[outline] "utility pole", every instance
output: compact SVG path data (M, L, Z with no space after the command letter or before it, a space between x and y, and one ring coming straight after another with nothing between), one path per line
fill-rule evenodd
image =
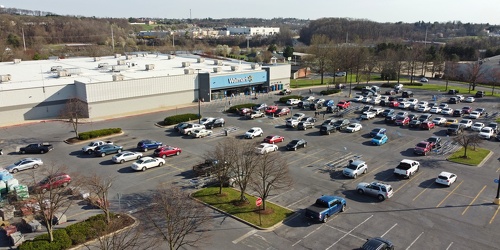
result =
M114 38L113 29L111 25L111 29L112 43L112 48L113 54L115 51L115 45Z
M25 39L24 30L22 27L22 33L23 41L24 51L26 51L26 44Z
M201 125L201 99L200 86L199 71L202 69L195 69L197 70L197 74L198 90L198 114L199 122Z

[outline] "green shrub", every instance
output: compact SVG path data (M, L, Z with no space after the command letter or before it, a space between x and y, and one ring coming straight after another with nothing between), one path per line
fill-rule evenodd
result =
M105 136L119 133L123 130L120 128L109 128L107 129L103 129L90 131L84 132L78 134L78 138L81 140L86 140L103 136Z
M329 95L341 92L341 90L339 89L331 89L327 90L324 90L319 93L322 95Z
M181 114L168 117L165 118L163 122L165 126L166 125L172 125L177 124L181 122L186 122L199 119L198 114L195 114L190 113L186 114Z
M396 84L397 83L383 83L381 86L381 87L386 88L394 88Z
M412 83L406 83L403 85L408 86L423 86L423 83L418 82L414 82Z
M238 110L242 108L251 108L256 105L253 103L245 103L247 104L242 104L236 105L229 107L229 109L225 112L230 113L238 113Z
M353 88L352 87L353 90L362 91L360 90L367 88L365 87L370 87L366 85L357 85Z
M84 221L84 222L74 224L67 227L65 229L71 240L73 245L81 244L87 241L88 239L91 235L89 228L89 223L88 223Z
M288 95L290 96L285 96L280 98L279 101L281 103L285 103L286 105L286 102L290 99L298 99L300 100L304 97L297 95Z
M49 243L49 238L48 234L44 234L36 237L31 241L27 241L22 244L18 249L23 250L58 250L70 248L72 245L72 241L64 229L60 229L53 232L54 241Z

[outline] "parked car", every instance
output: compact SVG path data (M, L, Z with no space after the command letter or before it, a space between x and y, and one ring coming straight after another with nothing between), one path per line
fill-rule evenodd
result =
M432 114L423 114L417 119L422 122L423 122L431 120Z
M479 137L483 139L489 140L490 139L494 136L494 132L493 128L489 127L483 127L480 131L479 133Z
M442 109L448 108L448 104L443 102L439 104L441 105L437 106Z
M274 115L279 117L284 115L288 115L290 113L290 109L286 107L282 107L284 108L281 108L275 111Z
M384 117L393 115L395 112L395 110L393 109L386 109L382 112L382 116Z
M201 119L199 123L200 124L206 125L206 124L211 122L216 119L213 117L205 117Z
M247 119L252 119L265 117L265 113L264 113L259 110L255 110L250 113L247 113L246 116Z
M465 100L465 102L472 103L475 101L475 98L471 96L469 98L468 96Z
M429 111L429 113L437 114L441 113L442 109L439 107L432 107Z
M446 118L442 117L437 117L433 119L432 122L436 125L442 125L447 121Z
M305 130L309 128L313 128L314 126L314 122L305 120L303 120L299 122L297 126L298 130Z
M266 103L262 103L260 104L254 105L252 108L252 110L257 111L265 110L265 109L268 105Z
M423 121L421 121L417 119L418 120L411 120L408 126L410 127L408 128L419 128L422 122Z
M303 148L307 147L307 141L306 141L303 139L295 139L291 141L286 145L286 149L289 150L291 150L296 151L299 147L303 147Z
M484 123L479 122L475 122L471 127L472 132L473 131L477 131L477 132L481 131L481 129L485 126Z
M480 112L476 111L472 111L468 116L468 118L472 119L476 119L480 118L481 114Z
M392 115L390 116L386 116L384 119L385 123L390 124L394 124L397 118L397 116L396 115Z
M410 121L410 118L407 116L396 116L395 125L400 126L404 126L409 125Z
M158 141L146 139L147 140L141 140L141 141L137 143L137 148L138 150L146 152L147 151L150 149L155 149L162 146L163 144L163 143Z
M379 134L375 135L371 140L371 143L375 145L377 145L379 146L384 144L387 143L388 139L387 135L383 134Z
M426 141L431 143L432 144L432 148L439 148L441 147L441 143L442 139L440 137L436 136L433 136L429 137Z
M70 184L72 179L71 178L68 174L64 173L56 173L48 176L38 183L36 185L34 188L36 192L38 192L45 193L45 192L56 188L65 187Z
M154 156L157 157L165 158L169 156L177 155L181 155L179 154L182 153L182 149L177 147L169 146L162 146L154 151Z
M408 178L409 178L415 174L419 171L420 163L417 161L407 159L403 159L394 170L394 174Z
M201 124L198 124L192 123L190 124L181 130L181 133L187 135L191 135L192 132L197 129L204 129L206 128L205 125Z
M278 93L281 95L288 95L292 93L293 92L289 89L283 89Z
M281 142L283 142L285 138L283 136L275 135L270 135L266 137L265 137L263 141L267 143L273 144Z
M276 111L277 109L278 111L278 106L276 106L272 105L274 106L268 106L265 110L265 112L267 115L271 115L275 113Z
M358 123L352 123L348 126L347 126L345 130L348 132L352 133L358 131L360 131L362 129L362 125Z
M499 128L498 123L494 122L492 122L488 123L485 127L490 127L492 128L494 133L499 133Z
M343 175L351 178L356 179L357 177L358 176L362 174L366 174L368 169L367 163L361 160L357 160L353 161L351 160L347 166L343 169Z
M464 106L462 109L463 114L470 114L468 113L472 112L472 108L469 106Z
M451 186L457 179L457 175L449 172L443 171L438 176L435 181L436 183L448 186Z
M43 154L53 150L53 145L48 143L33 143L19 149L19 152L22 154L30 153L31 154L36 154L38 153Z
M442 115L452 115L454 111L452 108L443 108L441 112Z
M361 116L359 117L363 120L367 120L375 118L376 115L375 112L367 111L368 112L363 112Z
M363 106L363 107L361 111L362 112L366 112L371 111L374 107L371 105L367 105Z
M473 123L473 121L469 119L463 119L458 123L462 125L463 125L464 129L468 129L471 128L471 127Z
M187 127L190 123L186 122L182 122L174 126L174 129L176 132L180 132L183 128Z
M485 96L485 92L483 91L477 91L475 95L476 98L481 98Z
M6 170L11 173L17 173L17 172L29 169L35 169L43 165L43 161L39 158L24 158L6 167L5 170Z
M343 109L349 108L351 103L350 101L342 100L343 101L339 101L337 105L338 108Z
M140 159L143 155L142 153L136 152L127 151L123 151L123 152L117 154L112 157L112 161L116 163L123 163L127 161L136 160Z
M239 112L240 116L246 116L246 114L252 112L252 109L250 108L242 108L238 110L240 111Z
M450 89L449 91L448 89L448 94L453 95L455 95L459 93L459 91L455 89Z
M306 217L326 223L329 217L337 213L344 212L346 208L346 199L336 196L323 196L318 198L314 204L310 206L305 209L305 215Z
M374 237L376 238L371 238L366 241L361 248L361 250L394 250L394 244L390 241L386 239L379 237Z
M323 104L324 107L333 107L334 105L334 100L330 99L326 100L325 100Z
M423 77L420 79L420 82L425 83L429 82L429 80L427 78Z
M383 183L377 182L368 183L362 182L357 185L357 192L360 194L364 194L377 197L380 201L382 201L389 198L393 196L393 190L391 185Z
M260 145L255 148L255 152L259 154L266 154L272 152L274 152L278 150L278 146L274 144L266 143L261 143Z
M323 108L322 103L320 102L316 103L311 103L309 106L310 110L319 110Z
M124 147L112 144L105 144L107 145L100 146L95 149L94 153L96 156L100 156L103 157L109 154L116 153L120 153Z
M142 158L134 162L131 166L132 169L138 171L145 171L150 168L159 167L165 164L165 160L161 158L145 157Z
M424 156L431 152L432 148L432 144L430 142L426 141L421 141L415 146L414 150L414 154L419 155L424 155Z
M259 127L253 127L245 133L244 137L248 139L252 139L257 136L263 136L263 130Z
M464 128L461 124L455 123L449 126L446 132L447 135L457 135L462 133L464 129Z
M458 120L456 119L450 118L445 120L447 121L443 124L447 127L450 126L453 124L457 124L458 122Z
M286 103L288 105L296 105L301 101L298 99L290 98L292 99L288 99Z
M377 135L378 134L386 134L387 130L384 128L375 128L370 132L370 136L373 137Z
M219 117L220 118L216 118L210 122L205 124L205 127L208 129L213 129L215 127L224 127L225 123L225 121L224 119Z
M387 106L392 107L394 108L399 107L399 102L397 101L393 101L389 102L389 105Z
M429 121L425 121L421 123L420 128L423 129L429 130L435 128L435 124L433 122Z
M89 155L94 153L95 149L100 146L102 146L108 144L113 144L113 142L109 141L91 141L87 146L85 146L82 148L82 152L85 153L89 154Z
M213 132L212 130L202 129L197 129L195 130L191 133L191 136L194 138L201 138L205 137L210 136L214 133Z

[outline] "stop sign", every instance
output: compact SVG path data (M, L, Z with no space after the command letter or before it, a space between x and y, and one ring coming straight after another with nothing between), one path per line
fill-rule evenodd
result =
M256 206L261 206L262 204L262 197L261 199L260 197L256 199Z

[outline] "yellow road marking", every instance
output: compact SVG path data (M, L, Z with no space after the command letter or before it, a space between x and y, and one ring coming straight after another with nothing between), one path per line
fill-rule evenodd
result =
M500 167L495 171L498 172L500 171Z
M412 177L406 182L404 184L394 191L395 194L397 192L409 183L416 179L416 177L417 177L423 172L419 172L418 174Z
M471 202L466 208L463 212L462 215L464 215L469 208L476 200L479 196L484 190L486 188L486 184L481 190L475 197Z
M85 210L85 211L75 214L67 216L67 219L69 219L79 215L87 213L91 211L92 210Z
M436 207L436 208L440 206L455 190L459 188L458 187L464 182L462 181L446 196Z
M297 159L293 161L288 162L288 164L291 164L296 162L300 160L303 160L304 158L308 158L320 152L324 151L325 150L320 150L320 151L313 153L304 155L304 156Z
M421 195L431 186L435 183L433 182L431 182L431 184L424 188L425 189L421 191L413 200L414 201Z
M492 223L497 215L498 211L500 210L500 206L498 206L493 216L489 222L489 224L493 224Z
M313 164L318 162L324 160L324 158L321 158L317 160L308 164L306 164L303 166L300 167L302 168L308 167L312 165L313 165Z

